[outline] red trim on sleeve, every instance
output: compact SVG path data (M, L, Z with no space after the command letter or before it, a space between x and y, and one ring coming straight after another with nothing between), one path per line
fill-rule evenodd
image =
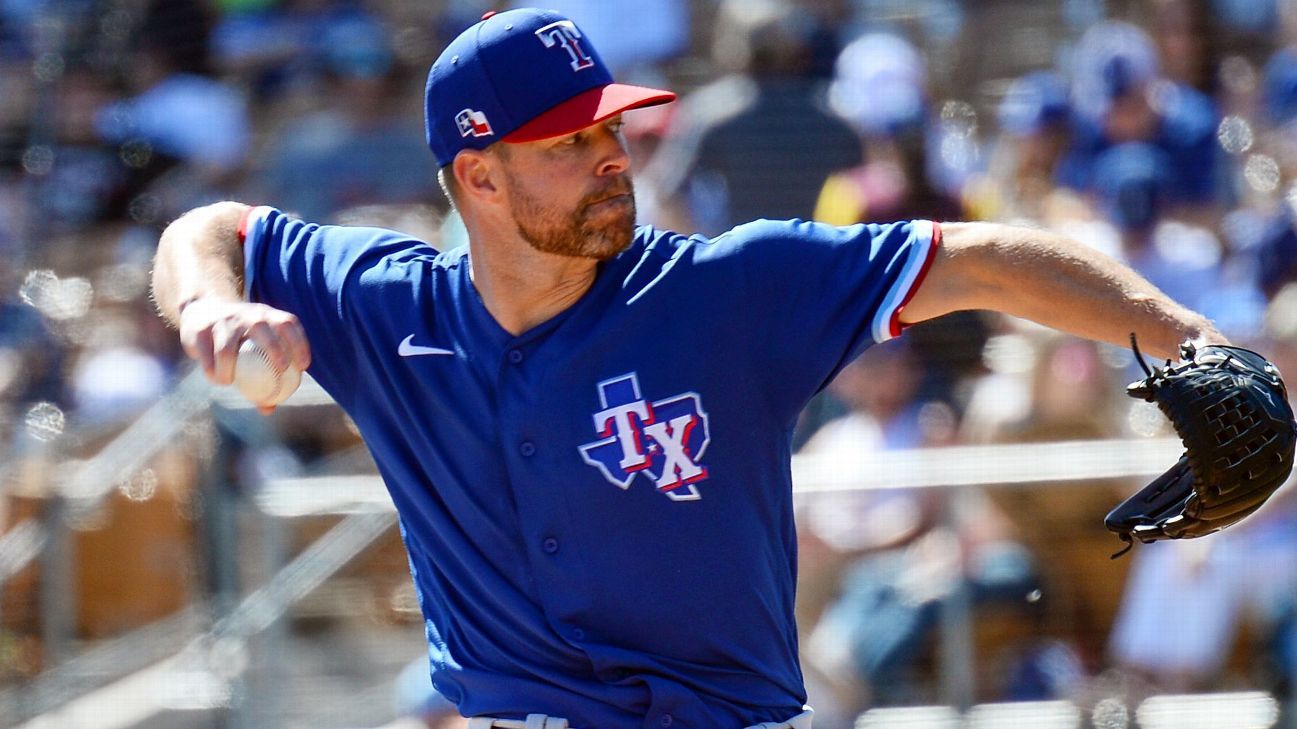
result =
M248 207L242 215L237 226L237 235L240 245L244 245L246 241L248 221L252 214L257 209L254 207Z
M933 231L930 245L919 273L900 305L892 313L889 323L889 330L892 337L898 336L911 325L900 323L900 316L905 307L913 297L923 282L932 265L941 242L941 229L938 222L932 221Z

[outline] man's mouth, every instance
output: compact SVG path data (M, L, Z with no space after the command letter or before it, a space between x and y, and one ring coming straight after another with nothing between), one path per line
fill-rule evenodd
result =
M598 199L592 202L587 204L587 208L595 208L606 205L613 204L629 204L633 200L632 195L628 192L619 192Z

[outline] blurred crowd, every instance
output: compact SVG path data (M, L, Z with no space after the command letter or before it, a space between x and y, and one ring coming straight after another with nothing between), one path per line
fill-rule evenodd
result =
M681 102L626 115L641 223L713 235L753 218L811 218L838 225L917 218L1003 221L1060 231L1127 263L1179 301L1208 315L1235 343L1257 348L1297 374L1297 0L994 0L546 0L579 24L620 78L681 90ZM442 46L486 11L508 4L479 0L0 0L0 313L0 472L66 432L111 433L169 390L186 365L174 337L155 316L147 294L148 266L160 228L190 207L221 199L271 204L310 220L400 226L442 248L463 244L463 233L440 195L422 131L422 77ZM978 684L983 699L1084 698L1100 678L1167 690L1206 689L1241 680L1285 692L1297 661L1297 568L1284 556L1297 546L1297 509L1285 495L1242 528L1201 542L1154 546L1114 564L1100 525L1104 511L1137 483L969 489L952 501L935 490L862 491L800 498L802 646L818 724L834 729L867 707L938 699L935 642L943 604L958 593L973 607L978 665L995 666ZM904 338L866 351L808 408L796 438L801 453L868 462L872 453L924 447L1170 435L1157 411L1122 397L1121 386L1137 372L1127 351L1052 334L1023 322L962 312L912 328ZM1253 661L1231 661L1240 629ZM433 716L441 705L415 698L403 703Z

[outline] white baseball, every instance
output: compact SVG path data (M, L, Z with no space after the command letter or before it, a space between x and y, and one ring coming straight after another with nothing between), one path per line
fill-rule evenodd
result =
M300 386L302 371L290 363L282 370L278 370L273 367L265 352L251 340L245 340L240 347L236 362L233 384L250 402L260 407L276 406L288 398Z

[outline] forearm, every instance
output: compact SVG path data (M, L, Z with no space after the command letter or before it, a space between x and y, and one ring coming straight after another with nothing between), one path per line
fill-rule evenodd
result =
M938 261L947 267L933 299L944 299L951 309L990 309L1025 318L1074 335L1119 345L1128 345L1130 332L1136 333L1142 350L1161 358L1178 358L1178 344L1188 339L1213 343L1227 343L1209 320L1174 301L1126 266L1076 241L1041 230L981 223L943 224L943 252Z
M233 381L237 353L243 342L250 340L260 347L277 371L291 363L303 371L310 366L310 347L298 319L293 314L267 305L243 301L243 247L237 227L250 206L226 201L190 211L167 227L160 240L153 273L153 296L160 314L179 330L180 342L189 356L199 362L210 381L226 386Z
M178 326L180 309L185 303L202 298L237 302L242 300L243 254L236 227L249 206L238 203L223 202L192 210L168 226L161 236L154 264L152 283L154 300L160 314L174 326Z

